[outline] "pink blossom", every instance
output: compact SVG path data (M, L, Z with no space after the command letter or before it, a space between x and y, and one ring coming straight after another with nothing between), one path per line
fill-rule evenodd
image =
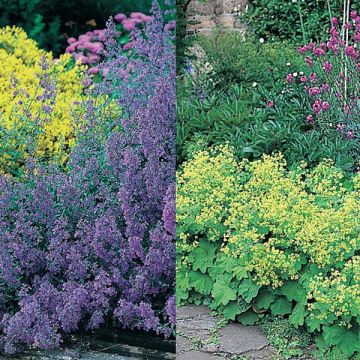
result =
M306 82L307 81L307 77L305 76L301 76L300 79L301 82Z
M165 29L168 30L172 30L176 28L176 22L175 20L171 20L170 22L165 25Z
M308 55L305 59L305 60L307 64L307 65L311 67L313 65L313 61L312 60Z
M129 42L123 46L124 51L125 50L128 50L132 48L134 45L132 42Z
M320 112L322 108L322 101L321 99L317 99L314 103L312 107L313 111L317 114L320 113Z
M320 91L319 87L313 87L309 89L309 92L310 96L315 96L319 94L320 92Z
M314 119L312 115L309 114L306 118L306 119L309 124L313 124L314 123Z
M121 22L127 18L125 14L119 13L115 15L114 18L117 22Z
M126 19L124 20L123 20L122 24L125 30L130 31L135 30L136 26L136 21L133 19Z
M91 67L88 69L88 73L93 75L98 73L99 72L99 68L97 67Z
M347 135L347 138L350 139L354 139L355 137L355 135L353 131L349 130L346 135Z
M321 106L322 106L322 110L326 112L327 111L329 110L330 104L328 102L324 101Z
M319 48L314 48L313 50L313 54L317 57L323 56L325 53L325 51L323 49Z
M326 61L323 64L323 69L328 73L330 73L332 71L333 67L333 66L330 62Z
M77 40L73 37L71 37L67 39L68 44L72 44L76 42Z
M294 76L292 74L288 74L286 78L288 82L288 83L292 83L294 80Z
M338 24L338 19L335 17L334 16L331 20L331 24L334 26L337 26Z
M267 103L267 107L273 107L274 106L274 102L272 100L268 100Z
M310 80L311 82L315 82L317 79L317 74L316 73L312 73L310 76Z
M340 131L338 132L343 133L345 128L344 124L340 123L337 125L337 131Z
M353 10L354 11L351 11L350 15L352 19L354 19L358 17L357 11Z

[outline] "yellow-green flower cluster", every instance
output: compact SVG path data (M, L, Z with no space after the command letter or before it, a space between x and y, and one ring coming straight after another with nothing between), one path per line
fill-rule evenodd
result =
M63 161L66 159L66 152L74 143L74 126L72 114L74 103L82 100L83 92L82 78L83 74L83 67L74 64L70 55L64 55L57 59L53 59L52 54L39 49L34 41L28 38L26 34L22 29L14 27L0 28L0 114L2 125L10 131L20 131L27 127L31 128L29 117L24 116L26 112L32 114L38 114L41 110L41 102L36 99L42 92L39 76L43 71L40 64L41 57L45 57L51 68L47 70L56 84L56 97L52 112L44 123L36 138L38 156L45 158L51 157L55 155ZM14 91L14 78L20 91Z
M360 312L360 256L355 256L348 260L343 269L341 270L332 269L329 276L320 275L315 277L310 284L310 291L308 298L312 301L309 306L310 310L314 312L316 318L323 320L332 319L330 318L334 313L336 317L348 319L354 316L358 316Z
M312 291L308 295L318 303L312 309L324 309L323 303L328 307L321 316L327 316L329 312L336 315L360 313L360 270L358 252L360 248L360 187L359 175L349 177L329 161L324 161L314 169L308 170L304 162L291 171L287 169L286 162L281 154L273 156L264 155L261 160L252 162L236 160L232 149L225 146L216 149L197 153L193 159L186 163L178 175L177 210L178 233L180 240L180 249L185 259L195 242L195 236L205 238L212 242L217 241L222 252L247 268L256 284L274 288L282 286L287 280L298 280L302 275L305 266L312 266L318 276L310 274Z

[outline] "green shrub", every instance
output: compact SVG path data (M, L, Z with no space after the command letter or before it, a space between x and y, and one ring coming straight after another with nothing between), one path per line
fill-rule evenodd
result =
M312 40L315 41L323 40L327 33L331 17L343 15L343 0L287 0L283 1L275 0L250 0L248 11L241 15L241 19L247 24L250 32L258 38L263 38L267 41L289 40L298 43ZM355 11L360 5L355 5L353 1L352 5Z
M226 146L219 146L213 150L199 151L179 172L177 182L177 299L179 303L188 302L204 303L223 313L226 319L239 321L244 324L255 324L265 313L287 317L293 326L305 328L316 335L325 348L336 348L348 357L360 350L359 334L360 322L360 174L349 175L334 166L331 160L324 161L312 170L303 162L289 170L282 155L265 155L258 161L235 160L233 149Z
M253 82L269 87L274 86L279 80L283 80L284 76L289 70L289 62L292 68L299 68L303 61L298 55L296 47L288 42L281 42L269 44L267 43L262 44L250 37L245 40L243 35L235 32L216 30L209 36L205 36L199 37L198 42L205 52L207 60L209 61L213 68L211 76L218 86L218 88L223 88L235 83L241 84L248 87L252 87Z

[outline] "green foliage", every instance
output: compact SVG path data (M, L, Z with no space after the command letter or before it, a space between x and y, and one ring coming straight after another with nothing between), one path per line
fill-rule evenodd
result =
M289 0L284 1L274 0L250 0L248 11L241 15L241 20L247 24L251 32L258 38L263 38L267 41L289 40L298 43L309 41L323 40L326 35L329 25L331 16L340 16L343 12L343 1L339 0L297 0L293 1ZM352 6L355 10L357 6L356 2L352 2Z
M238 161L229 146L220 146L212 150L199 152L179 170L177 184L177 245L178 303L193 302L206 304L223 314L226 320L236 320L247 325L254 324L262 320L265 314L284 317L285 336L280 332L275 332L274 344L286 359L301 355L304 345L301 340L306 330L320 338L325 351L339 351L349 358L359 351L360 321L360 258L358 254L360 247L359 231L360 227L360 175L349 175L333 165L331 161L324 161L312 169L307 169L305 162L289 170L282 156L263 156L261 160L250 162L246 160ZM299 340L292 333L301 335Z
M304 355L304 350L309 346L311 338L309 334L305 331L303 329L299 330L295 329L289 322L289 321L283 318L277 317L271 318L267 317L259 324L262 330L268 339L270 343L284 359L291 359L291 358Z
M314 130L306 123L306 116L304 100L300 97L290 93L286 93L275 96L265 88L261 87L247 89L241 85L234 85L225 92L217 91L203 100L199 99L190 86L180 80L178 84L177 109L177 160L178 164L191 157L192 153L213 145L219 145L227 142L235 148L236 156L240 158L257 159L264 153L270 154L279 151L285 154L290 166L304 159L313 167L324 158L330 158L334 160L337 166L347 170L354 168L356 159L352 154L355 145L351 142L337 134L330 136L325 136ZM275 100L275 105L272 109L266 106L266 98Z
M183 76L178 78L177 97L177 160L178 164L189 158L193 152L226 142L235 148L236 155L240 158L257 159L264 153L283 152L291 166L304 159L313 167L324 158L332 158L338 166L349 171L357 167L356 145L336 132L329 134L322 133L307 123L306 118L311 104L303 91L294 91L288 87L285 78L288 73L300 72L304 65L294 46L287 43L267 44L254 43L251 39L244 41L239 34L215 32L211 37L200 39L200 44L206 53L202 63L204 68L197 69L196 76ZM267 106L269 99L275 104L271 107Z

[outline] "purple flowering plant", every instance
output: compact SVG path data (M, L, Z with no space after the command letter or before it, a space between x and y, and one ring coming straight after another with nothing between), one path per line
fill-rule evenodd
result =
M164 24L162 11L155 2L152 9L152 19L133 43L133 57L127 56L118 42L116 24L110 20L106 32L105 50L106 61L99 65L105 76L99 83L88 80L88 99L82 104L81 127L77 144L72 151L66 171L55 164L41 164L31 157L27 162L24 176L19 180L0 175L0 312L1 349L7 353L13 353L25 346L47 349L58 347L71 333L97 330L100 326L111 326L149 331L168 337L173 333L175 324L174 275L175 249L174 245L175 227L175 51L171 32Z
M345 138L356 142L360 141L360 125L359 121L360 113L360 60L359 55L360 33L360 17L356 11L350 11L349 18L341 27L337 18L332 18L331 22L330 35L328 41L317 44L311 42L299 48L299 53L304 56L307 69L299 73L286 75L286 79L289 86L294 92L299 91L305 94L308 111L305 121L316 128L322 133L327 135L336 132Z

